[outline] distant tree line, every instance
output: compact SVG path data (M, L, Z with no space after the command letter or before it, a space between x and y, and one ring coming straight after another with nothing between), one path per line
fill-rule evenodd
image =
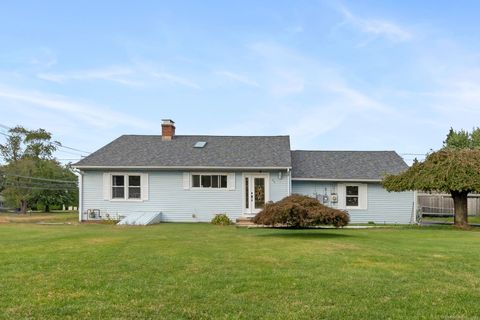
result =
M40 207L48 213L52 207L73 206L78 205L78 195L77 178L72 169L69 165L63 165L54 157L54 153L61 144L57 141L52 141L52 134L43 129L33 130L28 130L21 126L17 126L8 130L5 143L0 144L0 155L4 163L0 168L0 192L4 197L7 206L18 208L20 213L26 213L28 209Z

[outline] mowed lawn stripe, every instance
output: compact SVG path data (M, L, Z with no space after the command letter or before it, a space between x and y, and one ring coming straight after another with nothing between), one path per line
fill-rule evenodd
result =
M303 230L263 229L245 229L198 224L163 224L147 227L119 227L111 225L58 225L4 224L0 227L0 316L4 318L104 318L228 319L237 318L249 319L374 318L405 318L474 317L480 314L480 258L480 231L459 231L444 227L421 228L413 227L332 230L328 229Z

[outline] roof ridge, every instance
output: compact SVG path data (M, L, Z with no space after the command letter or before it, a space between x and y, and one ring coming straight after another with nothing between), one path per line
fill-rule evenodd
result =
M291 137L288 135L175 135L174 138L177 137L248 137L254 137L259 138L266 137L264 138L279 137ZM144 135L138 134L124 134L120 136L129 136L150 137L157 137L161 138L163 136L159 135L149 134Z
M301 149L297 150L291 150L291 152L393 152L397 153L396 152L395 150L308 150Z

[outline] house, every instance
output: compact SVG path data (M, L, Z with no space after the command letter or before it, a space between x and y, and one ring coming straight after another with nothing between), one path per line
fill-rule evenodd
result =
M411 223L414 218L414 192L389 193L381 187L380 182L383 174L401 172L408 167L394 151L363 152L357 151L291 151L289 136L213 136L175 135L175 123L171 120L162 120L162 135L124 135L75 164L80 171L80 220L101 219L134 215L140 213L161 213L161 222L209 222L217 213L225 213L233 220L253 216L258 213L266 202L279 200L293 193L303 194L316 197L326 205L348 210L354 223Z

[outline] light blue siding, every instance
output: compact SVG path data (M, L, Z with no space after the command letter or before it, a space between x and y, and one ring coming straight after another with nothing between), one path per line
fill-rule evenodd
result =
M367 210L362 210L348 209L351 219L351 223L367 223L371 221L376 223L401 224L405 224L412 223L412 217L414 201L414 192L395 192L389 193L378 183L367 183ZM333 193L338 193L338 182L297 181L292 181L292 193L302 194L314 197L319 197L325 194L329 196ZM327 204L333 207L337 207L337 204L329 203Z
M83 177L83 211L90 209L99 209L103 214L108 213L112 215L128 215L135 212L162 212L162 221L173 222L209 222L215 214L225 213L233 220L243 215L243 199L242 172L235 172L235 190L205 189L191 189L185 190L183 184L183 172L177 171L148 171L149 184L148 189L149 193L148 200L140 201L117 201L103 200L103 172L97 171L85 171ZM271 171L269 181L270 200L276 201L288 195L289 181L285 171L280 179L279 171Z

